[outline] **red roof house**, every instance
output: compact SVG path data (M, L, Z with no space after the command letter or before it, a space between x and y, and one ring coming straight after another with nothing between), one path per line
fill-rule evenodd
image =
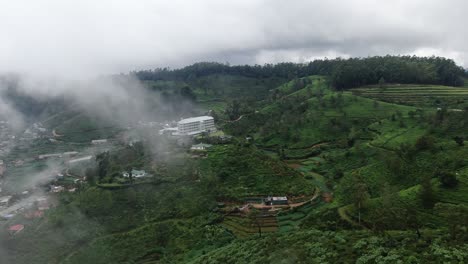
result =
M8 230L12 235L16 234L20 232L24 229L24 225L18 224L16 225L10 226Z

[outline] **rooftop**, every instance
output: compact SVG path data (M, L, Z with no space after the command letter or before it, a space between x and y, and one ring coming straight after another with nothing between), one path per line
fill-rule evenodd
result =
M3 196L5 197L0 197L0 202L5 203L9 201L12 197L13 196Z
M87 156L75 159L69 161L69 163L74 163L78 162L91 160L93 157L94 156L91 155Z
M14 225L9 228L10 231L22 231L20 230L24 229L24 225L18 224L16 225Z
M273 201L286 201L288 200L287 197L269 197L267 198Z
M185 119L180 120L178 123L179 124L184 124L188 123L204 121L209 120L213 120L213 117L209 116L200 116L198 117L193 117Z

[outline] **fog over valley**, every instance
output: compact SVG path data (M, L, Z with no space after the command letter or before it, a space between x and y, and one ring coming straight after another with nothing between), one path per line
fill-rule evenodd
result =
M468 38L464 25L468 2L460 0L435 1L319 0L137 1L0 0L0 264L59 263L63 264L182 263L467 263L468 259Z

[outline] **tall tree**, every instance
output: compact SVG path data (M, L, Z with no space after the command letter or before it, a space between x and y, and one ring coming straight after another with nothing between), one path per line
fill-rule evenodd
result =
M431 177L427 176L426 176L422 178L421 187L419 195L423 206L428 209L432 209L433 208L435 203L436 203L436 196L433 190L432 184L431 181Z

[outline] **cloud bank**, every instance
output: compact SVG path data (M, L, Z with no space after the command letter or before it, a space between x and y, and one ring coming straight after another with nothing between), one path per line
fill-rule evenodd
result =
M316 58L378 55L387 54L407 54L447 56L468 67L468 33L463 29L468 2L461 0L440 1L436 0L388 1L367 0L331 1L307 0L284 1L274 0L241 0L229 1L203 0L197 1L103 0L99 1L43 0L28 1L24 0L9 1L1 0L0 17L0 71L18 71L33 74L66 75L76 77L120 72L156 67L178 67L199 61L211 60L236 64L259 64L284 61L306 61Z

